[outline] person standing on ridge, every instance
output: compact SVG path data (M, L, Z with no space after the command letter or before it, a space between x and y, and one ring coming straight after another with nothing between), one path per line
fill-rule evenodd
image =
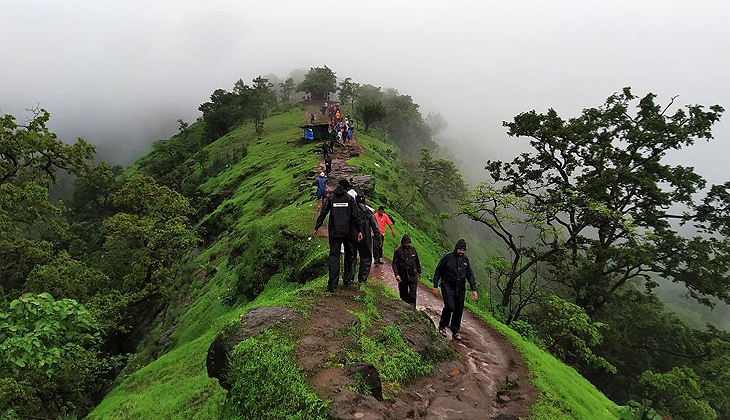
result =
M411 239L409 235L405 234L401 240L401 246L395 250L392 262L393 269L398 286L400 297L403 301L410 304L415 307L416 305L417 288L421 273L421 267L417 251L411 244Z
M377 225L373 211L366 204L363 196L357 196L356 201L363 216L364 223L363 240L356 244L356 252L360 257L360 265L358 273L358 283L365 283L369 275L372 263L372 247L373 239L380 240L381 235ZM356 254L353 259L353 266L352 271L354 274L357 256Z
M363 221L353 198L347 194L342 185L338 185L323 206L317 219L313 235L314 237L329 213L328 232L330 250L328 259L329 271L329 279L327 288L328 292L334 292L338 285L340 272L340 250L344 245L345 257L345 266L343 272L343 281L348 278L351 265L353 250L351 238L352 232L356 232L358 242L362 240Z
M317 187L317 193L316 191L317 200L324 200L326 193L326 189L327 177L325 172L320 172L319 176L315 179L314 183Z
M457 243L453 252L449 252L443 256L437 265L433 279L434 286L433 290L434 296L439 297L439 280L441 285L441 290L443 295L444 305L439 324L439 332L442 336L447 337L446 329L448 325L454 339L461 340L460 329L461 320L463 312L467 279L472 292L472 297L475 302L478 298L475 278L466 253L466 242L461 238Z
M384 241L386 236L385 231L385 225L389 226L393 237L395 237L395 234L392 222L388 215L384 213L384 206L379 206L375 216L381 236L379 241L373 243L373 253L375 260L375 265L382 265L383 249Z

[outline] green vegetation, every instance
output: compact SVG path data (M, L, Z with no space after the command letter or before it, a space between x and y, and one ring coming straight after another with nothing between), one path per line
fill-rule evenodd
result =
M253 418L278 419L325 420L326 403L320 400L309 387L301 371L293 358L294 341L280 332L267 330L256 336L243 341L237 347L230 366L232 388L222 412L221 419L246 419Z

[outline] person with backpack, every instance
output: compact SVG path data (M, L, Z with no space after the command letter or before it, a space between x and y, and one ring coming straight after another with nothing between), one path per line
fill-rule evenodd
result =
M352 256L354 252L351 237L355 233L357 242L363 240L363 222L361 214L357 209L355 201L346 191L342 185L338 185L323 206L317 219L313 235L315 235L329 213L328 232L330 249L328 258L329 278L327 289L330 292L334 292L338 285L340 272L340 258L341 248L344 247L345 259L345 266L343 272L343 284L346 284L346 280L350 275Z
M364 197L360 195L355 198L358 205L358 209L363 216L364 225L363 240L356 244L356 251L352 262L353 266L351 273L355 273L355 267L357 260L357 256L359 253L360 263L358 274L358 283L365 283L369 275L372 263L372 247L373 239L380 240L381 235L377 225L374 214L371 208L366 205Z
M411 239L409 235L405 234L401 240L401 246L395 250L392 262L392 266L398 286L400 298L405 302L410 304L415 307L416 305L417 288L421 273L421 266L416 248L411 245Z
M393 223L387 214L384 213L384 206L379 206L375 216L381 236L379 241L373 243L373 254L375 261L374 263L377 265L382 265L383 249L384 241L386 236L385 231L385 225L389 226L393 237L395 237L395 231L394 233Z
M442 257L436 268L433 279L434 286L433 290L434 296L439 297L439 282L443 296L444 306L441 316L438 329L440 334L445 337L447 336L446 329L448 325L452 333L452 337L457 340L461 340L460 327L463 312L467 280L472 291L472 297L475 302L478 298L475 278L466 253L466 242L461 238L457 243L453 252L449 252Z

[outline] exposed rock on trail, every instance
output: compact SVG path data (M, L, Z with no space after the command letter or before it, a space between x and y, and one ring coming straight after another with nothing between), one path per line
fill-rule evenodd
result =
M206 364L208 376L217 378L222 387L229 390L231 386L226 380L225 373L228 367L230 358L236 346L242 341L276 324L292 322L300 317L298 313L292 309L280 307L259 307L251 310L242 317L240 323L232 330L225 330L219 334L211 344L207 353Z

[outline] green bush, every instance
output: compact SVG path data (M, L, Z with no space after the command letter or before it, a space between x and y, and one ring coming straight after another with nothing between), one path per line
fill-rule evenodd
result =
M237 346L229 368L230 375L228 379L232 387L228 394L221 418L226 420L233 419L325 419L326 403L318 398L309 388L303 373L293 357L294 344L290 338L278 332L267 330L242 342Z

